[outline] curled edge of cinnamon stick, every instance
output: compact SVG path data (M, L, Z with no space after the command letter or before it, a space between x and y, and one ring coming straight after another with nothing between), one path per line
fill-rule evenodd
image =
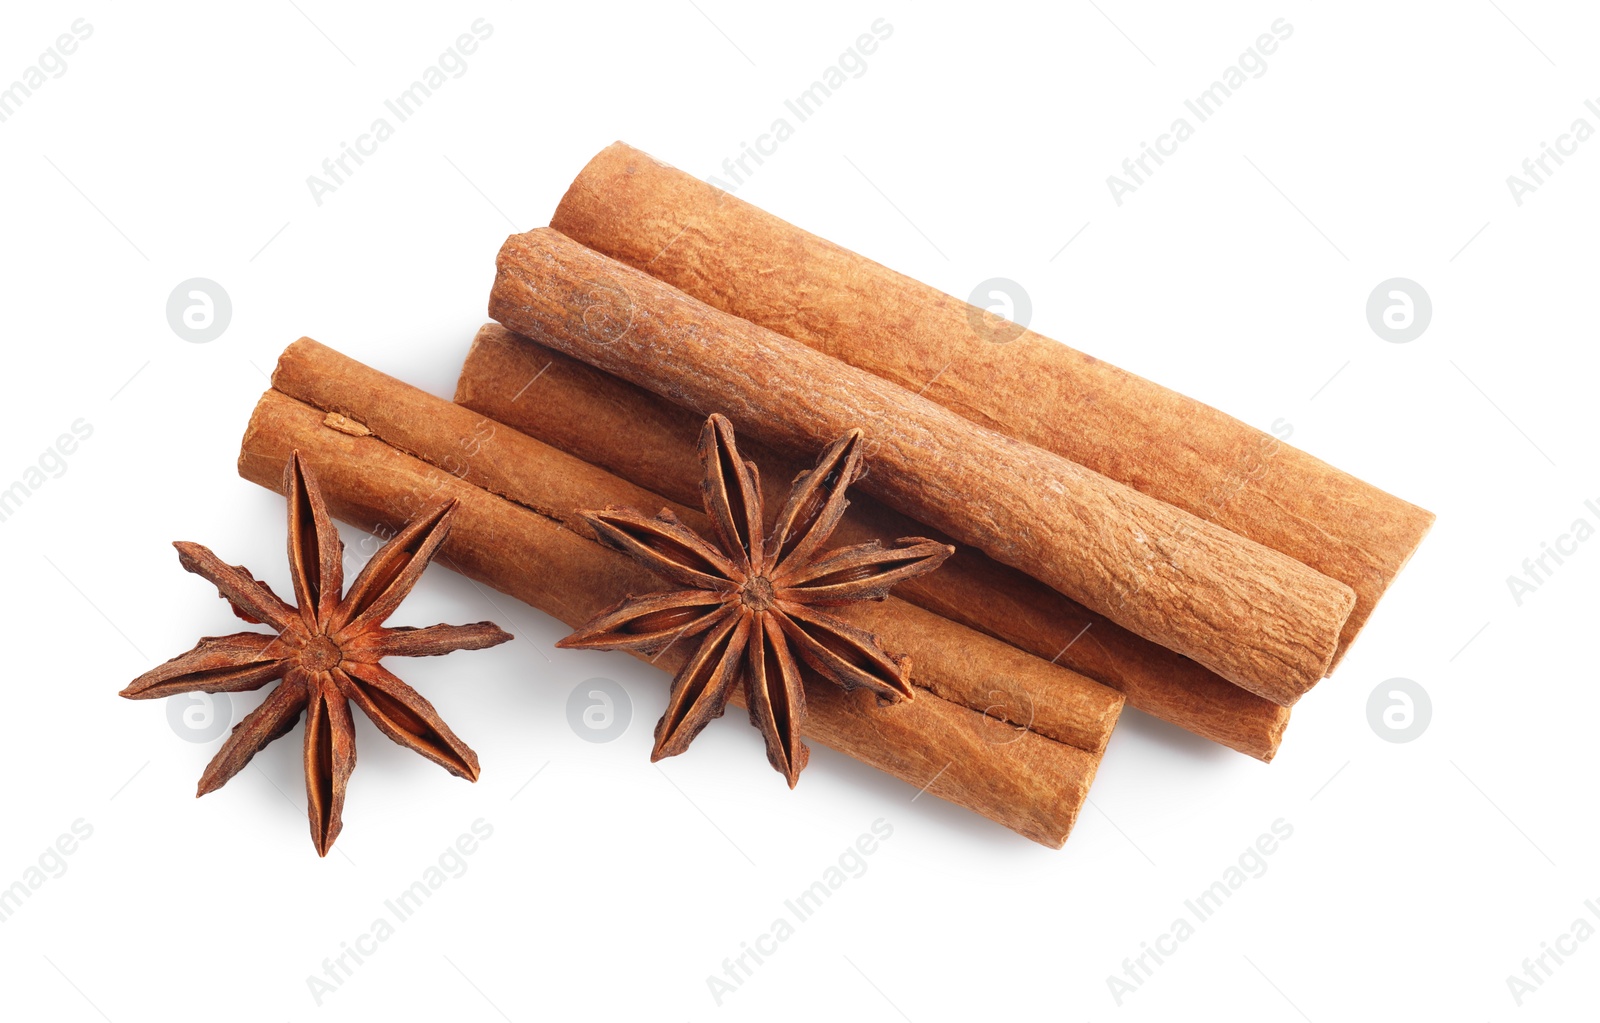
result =
M1280 745L1291 710L1239 688L1188 659L1133 634L1018 571L997 563L971 546L962 546L936 573L900 584L895 593L902 598L1123 692L1131 706L1262 761L1271 761ZM490 322L477 331L458 380L455 402L673 500L688 503L696 500L698 416L650 392ZM856 494L834 537L841 544L937 533L862 493ZM749 439L741 444L744 455L757 461L769 503L781 500L788 481L805 466ZM1028 704L1006 717L1015 722L1033 718L1031 693Z
M283 461L297 448L317 472L336 516L384 534L440 499L455 498L461 504L440 562L575 625L630 591L643 591L657 585L636 564L572 530L542 510L522 505L465 479L464 465L439 466L407 453L355 416L310 404L271 389L259 401L240 449L239 474L270 489L278 487ZM808 737L972 810L1042 844L1059 848L1071 830L1098 765L1099 755L929 693L888 710L878 708L868 695L809 685ZM456 433L445 427L438 431L470 458L478 433ZM672 672L684 653L671 649L653 662ZM387 387L368 392L382 407L391 407ZM486 421L435 397L429 401L467 415L475 425ZM290 348L305 353L312 341Z
M1357 603L1343 626L1331 671L1432 526L1434 514L1379 489L1221 411L1029 330L1014 331L982 310L815 235L624 143L616 141L594 157L575 178L551 218L551 227L577 242L652 275L710 304L923 394L976 422L1044 448L1288 555L1354 588Z
M502 325L702 413L721 412L742 432L793 453L806 451L851 428L866 427L873 467L859 487L900 510L1040 580L1146 639L1190 657L1233 683L1288 706L1323 678L1355 599L1352 589L1280 553L1034 446L983 428L904 388L704 303L547 228L510 236L501 248L488 312Z

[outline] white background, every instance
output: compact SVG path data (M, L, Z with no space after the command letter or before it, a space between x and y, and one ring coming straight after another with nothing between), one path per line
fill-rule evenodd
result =
M0 489L82 417L94 434L0 529L6 602L0 887L17 880L80 817L94 832L0 929L0 1012L10 1019L449 1018L874 1019L1265 1020L1593 1018L1600 985L1600 940L1588 940L1517 1007L1505 981L1600 903L1595 856L1595 631L1600 542L1587 543L1518 607L1505 580L1597 503L1594 293L1599 139L1585 144L1518 206L1505 181L1600 97L1591 7L1545 2L1170 5L809 3L781 16L724 0L623 4L338 5L322 0L166 5L6 5L0 83L10 82L80 16L94 34L0 127L4 368ZM508 231L542 225L587 158L618 137L700 176L716 174L881 15L894 34L739 190L740 197L959 296L997 275L1027 287L1034 328L1265 426L1287 418L1295 444L1439 514L1438 524L1336 675L1300 702L1279 759L1268 767L1128 711L1067 849L1053 852L824 749L791 794L764 762L757 733L732 714L659 770L646 759L667 678L623 656L553 651L560 623L440 569L428 573L395 622L498 620L519 638L497 649L396 665L482 756L482 781L469 786L388 742L363 721L343 838L319 861L306 831L298 729L214 796L191 797L217 742L185 741L160 705L116 698L128 679L236 622L207 585L179 570L170 540L199 540L286 592L281 499L235 476L237 441L279 350L302 333L445 396L485 307L495 250ZM443 88L320 207L305 182L481 16L494 33ZM1105 181L1281 17L1294 33L1144 186L1116 205ZM894 832L845 886L718 1007L706 983L880 817ZM318 1005L307 983L480 817L494 832L424 907ZM1107 983L1280 817L1294 835L1119 1007ZM170 330L163 310L174 284L197 275L223 284L235 311L222 338L192 345ZM1432 295L1433 323L1409 345L1379 339L1363 313L1375 283L1411 277ZM616 678L631 696L633 723L616 742L584 742L567 723L568 694L594 676ZM1413 678L1432 698L1432 724L1411 743L1385 742L1367 722L1368 695L1392 677Z

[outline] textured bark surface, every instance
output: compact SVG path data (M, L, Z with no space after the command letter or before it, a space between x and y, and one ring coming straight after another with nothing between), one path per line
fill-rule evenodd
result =
M552 227L588 246L640 269L710 304L900 384L980 424L1035 444L1284 553L1354 588L1358 600L1341 636L1341 655L1432 524L1433 514L1394 497L1224 413L1030 331L1016 333L972 306L787 223L623 143L614 144L595 157L576 179L552 217Z
M1229 683L1197 664L1135 635L1016 570L997 563L974 548L963 545L937 572L901 583L894 592L903 599L1122 691L1130 705L1202 736L1267 762L1276 754L1290 710ZM458 382L456 402L683 505L698 501L696 441L702 418L643 389L492 323L478 331ZM858 492L834 536L840 544L931 534L929 528ZM789 482L806 465L747 439L740 450L759 464L768 504L781 500ZM1004 716L1013 721L1048 720L1051 692L1013 690L1002 700L1025 700Z
M857 486L901 511L1034 577L1145 638L1191 658L1230 681L1280 704L1289 705L1325 675L1355 597L1350 588L1272 550L1033 445L977 425L900 386L686 296L673 287L545 228L508 238L500 253L489 314L505 326L703 414L721 412L743 432L795 454L814 450L854 427L866 430L872 469Z
M700 507L682 505L475 412L429 394L306 338L285 350L273 375L274 388L290 397L362 424L372 435L460 479L520 504L593 541L593 530L578 512L609 506L627 506L649 515L669 507L688 527L704 534L709 527ZM1124 701L1118 693L1082 675L1021 652L1010 646L891 596L879 604L852 604L831 609L837 617L876 634L890 654L913 658L913 683L964 705L1096 754L1103 752ZM650 583L632 591L646 594L666 588L658 578L645 574ZM1015 707L1034 707L1030 719L1020 719L1006 712ZM698 502L700 467L696 458L690 478Z
M385 536L434 502L452 497L461 502L439 562L576 626L625 595L659 589L659 583L639 566L566 524L609 478L615 494L664 501L481 416L401 384L304 340L287 350L273 379L277 385L301 391L308 401L270 390L258 404L240 451L240 475L276 490L283 463L296 448L319 475L330 506L337 516ZM809 683L807 737L855 757L921 789L967 807L1045 845L1060 847L1081 808L1122 698L1074 673L1038 661L1023 684L1061 692L1059 729L1094 750L1074 746L940 696L947 683L973 693L1003 679L960 682L955 673L971 670L970 652L987 642L1010 657L1015 650L903 603L908 640L903 650L915 659L917 674L938 688L887 709L867 695ZM961 629L950 641L964 652L940 672L935 629ZM651 662L673 673L687 652L674 647ZM523 496L551 498L549 505L503 497L520 478L528 488ZM883 619L864 618L857 624L876 629L891 648ZM870 613L894 618L892 597ZM411 453L430 451L438 463ZM573 503L555 506L564 493Z

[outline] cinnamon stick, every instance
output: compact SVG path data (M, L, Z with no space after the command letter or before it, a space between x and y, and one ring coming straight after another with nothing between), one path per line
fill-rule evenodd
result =
M639 268L701 300L904 386L982 425L1039 446L1288 555L1354 588L1357 604L1341 630L1340 657L1432 524L1434 516L1212 408L1047 338L998 323L987 313L786 222L619 141L598 154L575 180L552 217L551 227L593 249Z
M672 287L545 228L508 238L500 253L489 313L507 327L704 414L718 410L745 433L793 453L813 449L851 428L865 429L873 468L859 486L900 510L1034 577L1145 638L1190 657L1231 682L1287 706L1324 676L1355 598L1349 588L1283 555L1043 450L975 425L912 392L687 296Z
M418 391L305 339L287 349L252 419L241 450L240 475L274 487L283 461L296 448L317 472L334 513L368 529L392 530L422 509L452 496L462 503L441 562L576 625L629 592L642 592L660 585L630 560L605 548L577 528L576 509L592 501L661 499L458 406ZM1026 684L1056 693L1054 728L1091 749L1081 748L942 697L943 690L971 694L979 685L953 676L973 668L970 652L941 666L940 649L981 650L985 642L1014 658L1022 654L915 607L898 616L887 601L856 623L877 630L888 648L892 630L923 631L907 650L931 692L889 709L821 685L808 687L808 735L914 784L983 814L1044 844L1060 847L1083 801L1120 701L1116 693L1034 658L1020 669ZM653 662L672 672L685 652L672 648ZM978 666L1003 672L1020 668L1014 661L984 662ZM1001 679L985 679L984 691Z
M700 508L684 506L464 408L412 387L307 338L285 350L272 377L276 391L355 421L397 447L478 486L533 509L591 540L595 534L578 512L608 506L629 506L651 513L667 507L692 528L704 531L709 526ZM915 683L952 700L1096 754L1103 752L1123 702L1115 692L1081 675L1043 661L891 596L880 604L858 603L830 609L836 616L877 635L890 653L912 657ZM1015 706L1030 709L1026 721L1004 711Z
M1277 753L1290 710L1231 684L1188 659L1141 638L970 546L960 546L937 572L902 583L895 590L900 597L1121 691L1130 705L1204 737L1268 762ZM683 504L696 501L698 416L628 382L490 323L478 330L461 372L454 401L637 484ZM853 494L851 506L833 536L840 544L850 544L937 532L862 494ZM769 506L781 501L790 480L807 466L748 439L740 449L757 463ZM1010 719L1026 721L1034 715L1023 706Z

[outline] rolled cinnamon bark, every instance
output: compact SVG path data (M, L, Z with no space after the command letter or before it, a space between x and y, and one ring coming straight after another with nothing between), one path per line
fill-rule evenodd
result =
M960 546L938 571L901 583L894 592L902 598L1122 691L1131 706L1266 762L1275 756L1291 711L1233 685L1193 661L1140 638L1014 569L1001 565L970 546ZM699 416L629 383L490 322L478 331L459 377L455 402L668 498L687 504L697 500ZM852 494L850 507L833 536L845 545L936 532L863 494ZM752 440L741 440L741 453L758 464L768 506L780 506L793 477L807 467ZM1030 721L1033 696L1014 692L1007 699L1028 699L1009 719Z
M396 447L465 481L530 508L590 540L595 533L578 512L610 506L630 506L649 514L669 507L683 522L705 534L709 524L700 508L684 506L463 407L428 394L307 338L284 351L272 378L276 391L350 420ZM839 617L877 635L888 652L913 658L913 683L960 704L1096 754L1103 752L1124 701L1120 695L1103 685L891 596L878 605L859 603L830 609ZM691 470L696 501L701 473L697 460ZM667 584L659 581L639 592L663 589Z
M865 429L872 468L858 486L902 511L1041 581L1154 643L1175 650L1258 695L1289 706L1324 675L1355 597L1349 588L1288 557L1051 453L974 424L904 388L700 302L643 273L595 252L548 228L509 237L500 253L489 315L516 331L703 414L720 411L742 431L794 454L815 448L852 428Z
M287 454L296 448L317 473L335 515L385 534L439 501L454 497L461 504L440 562L576 625L630 592L645 592L661 585L636 564L570 527L561 517L594 496L595 469L484 418L391 380L304 339L290 348L273 379L328 403L325 408L272 389L259 402L241 448L240 475L274 489ZM934 690L891 708L881 708L868 696L808 683L808 736L1055 848L1063 843L1085 798L1100 755L942 697L940 689L972 664L959 659L929 671L943 643L970 650L973 638L1001 645L916 608L898 620L885 601L856 623L883 633L883 626L927 630L909 651ZM1042 670L1055 674L1047 689L1067 695L1055 707L1065 734L1076 728L1084 744L1103 748L1120 696L1040 661L1028 681L1038 686ZM520 479L550 504L520 503L483 485ZM673 648L651 661L671 673L686 653ZM616 480L612 495L652 496ZM436 463L408 453L406 441L433 453ZM541 447L555 458L528 457ZM359 408L369 413L370 424L353 414Z
M1295 558L1354 589L1358 600L1341 633L1340 657L1432 524L1433 516L1215 409L1039 335L998 322L986 312L805 231L619 141L598 154L575 180L552 217L551 226L574 240L659 278L708 303L906 387L982 425L1039 446Z

